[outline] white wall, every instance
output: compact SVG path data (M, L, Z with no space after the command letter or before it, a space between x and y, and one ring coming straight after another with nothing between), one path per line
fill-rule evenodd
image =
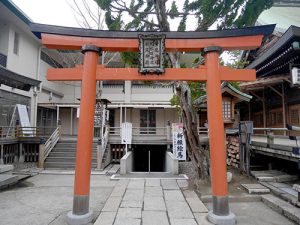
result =
M0 53L1 53L7 56L8 52L8 44L9 32L9 28L7 24L2 21L0 21Z
M27 34L17 27L11 24L9 27L9 34L8 51L7 68L22 75L35 79L37 78L38 57L38 53L40 45L37 41L28 36ZM13 53L14 45L14 38L15 32L19 33L20 36L19 41L19 52L17 55Z

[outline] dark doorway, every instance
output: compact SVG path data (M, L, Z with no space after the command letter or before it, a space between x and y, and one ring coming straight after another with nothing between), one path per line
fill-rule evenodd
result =
M165 170L165 158L167 146L161 145L134 145L133 148L133 171L136 172L164 172Z

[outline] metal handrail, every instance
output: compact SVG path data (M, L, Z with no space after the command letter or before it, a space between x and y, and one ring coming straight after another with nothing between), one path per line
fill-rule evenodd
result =
M48 156L60 138L60 126L58 126L48 139L45 143L44 158L43 156L44 160L45 160Z

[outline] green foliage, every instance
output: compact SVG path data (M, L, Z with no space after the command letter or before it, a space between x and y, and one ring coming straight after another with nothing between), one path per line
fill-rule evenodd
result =
M175 1L173 1L171 7L171 8L169 12L171 14L170 17L172 19L174 19L176 14L178 14L178 9L176 4Z
M131 67L137 67L139 63L139 54L135 52L123 52L121 53L121 57L123 61L123 62Z
M105 14L105 21L109 30L121 30L122 27L121 14L117 15L116 17L112 16L110 11L107 11Z
M101 9L105 10L109 10L111 2L113 1L111 0L96 0L97 3Z

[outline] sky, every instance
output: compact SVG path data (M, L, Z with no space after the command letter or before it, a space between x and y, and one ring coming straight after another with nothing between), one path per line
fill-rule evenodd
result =
M48 1L42 0L12 0L28 17L34 21L32 22L41 23L55 25L60 25L64 26L77 27L78 24L75 18L75 13L73 9L68 5L73 1L61 0L52 0Z
M82 18L76 11L76 6L72 0L12 0L29 18L33 20L33 22L40 23L73 27L87 27L83 22ZM189 17L187 23L187 30L195 30L197 23L196 19ZM172 31L177 29L180 19L175 19L170 22ZM92 9L97 9L97 6L94 0L87 0ZM184 1L177 1L178 10L182 9ZM97 28L95 24L92 20L89 20L90 27L95 29ZM172 1L167 1L167 7L170 7ZM80 4L82 2L79 0L75 0ZM105 24L102 29L106 29ZM84 9L84 8L81 4L81 8Z
M89 19L88 22L89 27L85 24L83 19L80 15L76 9L74 2L81 3L81 0L12 0L33 22L38 23L54 25L66 26L71 27L80 27L96 29L107 29L105 24L103 21L103 26L97 27L93 20ZM197 24L197 20L190 16L187 21L186 25L188 30L195 30ZM170 20L171 30L177 30L178 25L180 21L179 19ZM96 9L98 8L94 0L85 0L88 2L92 9ZM230 62L231 60L229 55L225 51L225 55L223 52L222 57L225 62ZM176 1L179 11L182 11L184 0ZM167 1L167 9L171 5L172 1ZM81 5L78 5L83 9L85 8ZM93 12L97 13L97 10ZM87 14L87 12L84 13Z

